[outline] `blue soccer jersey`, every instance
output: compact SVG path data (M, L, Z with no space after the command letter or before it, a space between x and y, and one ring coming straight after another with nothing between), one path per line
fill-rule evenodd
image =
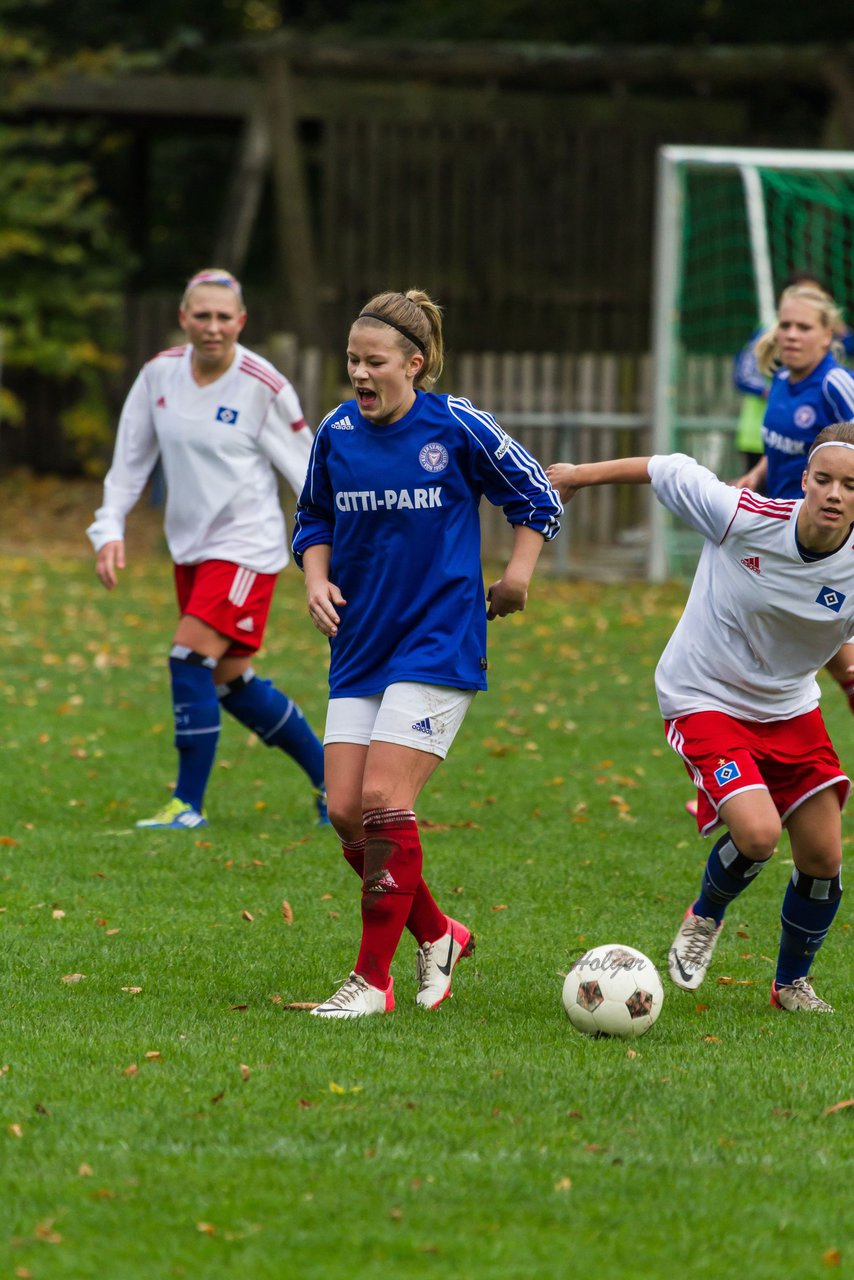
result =
M361 417L356 400L345 402L325 418L317 431L295 520L294 557L300 566L305 549L317 544L332 545L330 580L338 586L347 604L339 608L338 634L330 640L330 692L332 697L377 695L393 682L412 681L474 690L486 688L486 616L478 509L481 496L502 507L510 524L530 526L549 540L557 534L562 506L538 462L489 415L458 397L419 392L409 413L391 425L376 425Z
M810 446L818 433L825 427L834 423L854 420L854 376L839 365L832 355L827 355L812 373L793 383L788 370L781 370L772 380L763 425L763 442L768 461L766 496L777 499L796 499L803 496L802 479Z

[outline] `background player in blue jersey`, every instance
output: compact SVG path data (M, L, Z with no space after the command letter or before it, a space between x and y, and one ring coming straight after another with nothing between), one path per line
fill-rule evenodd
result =
M762 426L771 383L769 376L762 372L757 364L756 345L765 332L761 327L752 336L735 358L733 365L733 379L735 387L743 394L736 432L736 447L741 453L744 470L752 470L763 456ZM830 296L829 291L812 271L800 270L790 273L783 286L784 290L795 285L809 285ZM840 322L836 335L846 355L854 354L854 335L848 327ZM761 491L760 486L753 484L755 491Z
M833 1008L812 989L809 970L841 904L841 810L851 789L821 720L816 672L854 630L854 423L829 426L815 440L802 475L802 501L770 500L723 483L692 459L680 454L576 465L555 463L546 472L566 501L588 484L651 483L660 502L704 536L705 542L685 610L657 666L654 683L670 746L680 755L698 790L698 827L703 835L726 826L709 855L697 899L688 908L669 952L669 973L676 986L695 991L706 976L728 907L755 879L774 852L783 827L788 830L794 866L783 900L777 968L770 995L772 1006L790 1012L829 1013Z
M845 331L842 316L833 299L817 284L807 282L790 286L781 293L776 326L758 339L755 350L758 372L771 380L763 423L763 457L738 483L740 487L763 491L772 498L799 498L803 471L809 447L821 429L836 422L854 420L854 376L838 363L844 349L839 335Z
M153 817L136 823L138 827L192 830L206 823L201 807L219 737L221 708L300 765L312 782L319 821L326 822L322 747L296 703L252 669L252 658L261 645L277 575L289 560L275 466L300 493L312 440L293 386L267 361L238 343L247 316L240 284L228 271L209 267L190 278L178 314L188 342L160 353L143 367L122 410L112 465L105 480L103 504L87 532L97 553L96 572L106 588L112 591L125 564L124 519L137 501L158 458L162 459L167 488L165 531L173 561L180 616L169 659L179 770L173 799Z
M346 859L362 878L362 942L353 972L336 993L312 1012L321 1017L354 1018L394 1008L391 962L405 927L417 940L418 1005L433 1009L450 994L452 970L473 945L470 929L441 912L422 877L422 852L414 808L417 797L449 748L477 690L486 688L486 622L525 608L528 585L543 543L556 534L562 507L539 464L487 414L463 399L430 392L443 363L441 313L426 293L414 290L377 295L363 308L350 330L346 362L355 397L330 413L318 428L296 517L294 555L304 568L309 612L314 623L330 640L330 698L324 743L330 818L340 837ZM482 496L502 507L514 531L513 550L503 575L484 595L478 508Z
M843 349L841 336L846 332L843 318L833 299L816 283L808 281L788 287L781 293L776 327L760 338L756 345L757 366L761 375L772 377L763 424L764 457L738 482L738 486L765 493L770 498L793 499L802 496L802 477L809 448L822 428L835 423L854 420L854 377L837 359ZM854 713L854 682L850 673L854 660L854 645L844 645L826 668L840 685Z

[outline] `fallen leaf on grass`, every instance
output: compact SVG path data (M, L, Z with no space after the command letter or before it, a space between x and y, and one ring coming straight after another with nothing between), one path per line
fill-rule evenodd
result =
M825 1109L824 1114L831 1114L853 1106L854 1106L854 1099L848 1099L839 1102Z
M240 1064L240 1072L243 1080L247 1082L250 1078L251 1073L249 1067L245 1064Z
M121 990L126 993L135 994L142 992L143 988L138 986L129 986L125 987L122 987Z
M130 1077L136 1075L138 1072L138 1063L132 1063L122 1071L122 1075Z
M18 847L18 841L9 836L0 836L0 846L7 847Z
M56 908L52 910L52 918L57 920L65 918L65 910Z
M81 973L65 974L61 979L61 981L66 984L73 984L78 983L86 978L86 975Z
M286 1009L292 1011L308 1011L317 1007L320 1002L291 1002L283 1006Z
M152 1061L161 1059L162 1055L160 1051L155 1050L151 1050L146 1052L144 1056L148 1060Z
M245 1003L241 1004L237 1004L230 1006L230 1011L244 1011L248 1009L249 1005Z
M554 1190L560 1192L565 1192L570 1191L572 1187L572 1183L570 1177L564 1176L554 1184Z
M46 1219L39 1223L35 1229L34 1234L36 1238L45 1243L56 1245L62 1243L63 1237L53 1229L53 1219Z
M711 1035L704 1036L704 1043L720 1043L719 1037Z
M7 1126L7 1132L12 1136L18 1138L23 1138L23 1127L18 1123L12 1123Z
M212 1236L216 1234L216 1229L214 1225L206 1222L197 1222L196 1227L198 1232Z
M292 908L288 900L283 900L281 909L284 922L288 925L292 925L294 917Z
M503 911L508 909L508 904L496 904L491 907L491 910L493 913Z
M212 1105L216 1105L218 1103L223 1099L225 1095L225 1091L221 1090L220 1092L211 1097L210 1102Z
M241 913L243 919L249 922L254 922L254 915L246 909L243 909Z
M822 1255L822 1262L827 1266L839 1266L841 1263L841 1254L838 1249L834 1248L825 1251Z
M78 1169L78 1176L83 1177L89 1177L93 1176L93 1169L88 1163L81 1163Z

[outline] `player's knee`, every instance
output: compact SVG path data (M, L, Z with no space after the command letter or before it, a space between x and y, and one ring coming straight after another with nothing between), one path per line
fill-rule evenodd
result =
M353 843L362 839L363 833L362 812L360 806L340 802L330 793L327 797L327 810L330 822L339 838L343 841Z
M363 812L399 807L392 804L389 790L381 785L372 785L363 788L361 801Z
M811 849L808 854L799 849L797 864L799 870L812 877L823 880L841 880L842 855L839 849Z
M771 857L782 834L782 826L779 819L762 817L757 819L740 829L736 838L736 843L739 850L745 857L758 861L764 861Z

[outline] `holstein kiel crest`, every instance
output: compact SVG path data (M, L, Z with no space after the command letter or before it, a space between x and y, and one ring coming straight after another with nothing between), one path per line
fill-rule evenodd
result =
M427 444L420 450L419 457L420 465L427 471L434 474L444 471L448 465L449 457L447 450L441 443L432 442Z

